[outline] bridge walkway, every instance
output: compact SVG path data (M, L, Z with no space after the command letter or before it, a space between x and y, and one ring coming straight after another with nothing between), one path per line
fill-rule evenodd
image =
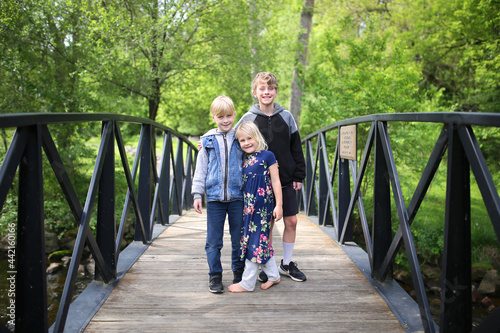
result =
M265 291L260 289L258 281L254 292L234 294L227 291L227 287L231 282L229 234L226 227L222 257L225 274L222 280L226 289L223 294L213 294L208 291L208 269L204 249L206 229L206 214L199 215L192 210L163 231L120 281L86 327L85 332L259 332L401 332L406 331L394 313L365 276L345 253L343 249L315 224L299 214L294 259L307 276L307 282L295 282L287 277L282 277L281 283ZM282 259L281 233L284 225L279 220L275 227L273 240L277 260Z

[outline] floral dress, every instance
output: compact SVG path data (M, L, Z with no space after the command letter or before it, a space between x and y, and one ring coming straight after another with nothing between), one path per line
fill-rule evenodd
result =
M242 184L244 199L243 230L240 244L241 258L246 259L258 264L265 264L274 254L273 248L269 243L269 236L274 207L274 196L272 190L269 167L278 162L272 152L263 150L249 155L245 158L243 166L243 186Z

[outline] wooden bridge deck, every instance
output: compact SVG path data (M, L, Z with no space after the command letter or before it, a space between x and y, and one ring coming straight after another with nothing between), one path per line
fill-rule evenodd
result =
M190 212L162 232L117 285L108 298L86 327L85 332L252 332L260 331L279 332L401 332L405 330L384 300L367 279L340 247L334 242L316 225L303 216L299 215L298 234L293 257L308 278L306 282L295 282L283 276L281 283L265 291L260 289L259 281L254 292L233 294L226 290L232 279L232 273L230 269L229 236L226 228L222 258L224 271L223 283L226 289L223 294L213 294L208 291L208 268L204 249L206 229L206 216ZM273 238L277 260L282 259L281 232L284 224L277 222Z

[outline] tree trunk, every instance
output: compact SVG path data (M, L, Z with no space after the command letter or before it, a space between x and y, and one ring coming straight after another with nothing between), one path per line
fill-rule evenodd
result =
M301 99L303 94L302 89L304 81L304 76L307 60L308 41L311 28L314 5L314 0L304 0L303 5L300 22L301 26L301 31L299 35L299 48L294 66L294 69L291 90L289 110L293 115L298 127L299 123L299 118L301 107Z
M257 73L260 69L255 66L257 63L261 63L256 59L257 51L257 46L259 42L259 38L260 26L258 19L257 4L252 0L247 0L247 4L249 9L249 25L251 33L249 34L250 38L251 57L252 61L251 68L251 78L253 79Z

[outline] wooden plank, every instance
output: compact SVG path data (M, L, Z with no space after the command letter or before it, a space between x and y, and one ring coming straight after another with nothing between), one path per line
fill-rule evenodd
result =
M206 230L206 216L190 212L166 229L153 243L119 283L86 328L85 332L253 332L269 331L274 332L404 332L400 323L384 301L340 247L305 217L299 215L296 244L293 258L309 279L304 282L295 282L283 276L281 283L265 291L261 290L258 282L254 292L235 294L226 291L222 294L213 294L208 291L208 267L204 250ZM223 281L225 288L232 283L232 273L230 269L230 243L228 230L226 226L222 261L224 272ZM273 237L277 263L282 259L281 235L284 224L277 222Z

